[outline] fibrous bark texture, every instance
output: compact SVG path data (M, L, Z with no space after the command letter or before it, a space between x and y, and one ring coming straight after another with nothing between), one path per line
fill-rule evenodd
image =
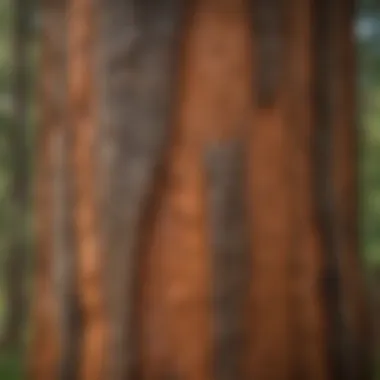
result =
M52 56L52 46L45 38L45 55L50 56L45 69L44 125L39 138L39 178L40 197L37 206L40 228L38 252L40 264L37 306L36 325L51 330L48 338L35 355L40 362L38 379L63 379L92 380L167 380L292 379L329 380L370 378L370 332L357 232L356 147L353 24L353 3L340 0L195 0L191 1L69 0L62 8L67 14L67 48L62 44L65 65L59 66ZM61 98L45 93L52 86L60 89ZM48 287L58 272L56 287ZM38 330L36 337L42 341L42 330ZM45 10L56 3L46 1Z
M109 328L107 342L108 362L105 377L117 380L134 379L137 375L137 351L139 345L135 327L141 317L136 312L139 276L143 273L141 269L144 239L150 239L146 233L150 222L147 218L154 203L155 193L171 129L171 115L169 107L173 99L172 94L175 65L178 49L178 35L183 1L173 0L145 1L104 0L100 2L97 33L99 40L97 70L104 83L98 83L101 90L99 106L101 122L99 126L98 144L103 153L99 162L102 172L100 198L105 218L103 238L104 249L107 253L105 278Z

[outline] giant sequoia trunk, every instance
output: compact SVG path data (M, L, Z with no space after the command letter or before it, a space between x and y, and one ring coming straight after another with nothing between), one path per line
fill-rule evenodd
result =
M32 347L32 377L39 380L214 379L370 379L370 333L357 233L355 82L352 0L193 0L140 0L45 0L44 62L42 107L37 184L38 248L35 331Z

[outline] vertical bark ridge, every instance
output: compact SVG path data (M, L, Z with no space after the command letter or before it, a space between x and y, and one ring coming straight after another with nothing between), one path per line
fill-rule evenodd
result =
M108 156L108 191L105 207L108 221L105 233L105 245L109 253L106 271L107 293L109 316L108 359L107 378L119 380L136 377L139 367L137 330L132 326L139 320L137 300L142 272L140 267L144 262L141 239L149 238L145 233L146 214L152 206L151 202L156 188L155 183L169 136L171 104L177 47L178 30L183 5L181 1L162 0L158 1L127 1L113 0L101 2L101 25L99 35L101 45L100 71L105 76L102 117L101 133L104 137Z
M167 232L165 228L165 223L167 216L168 208L165 202L167 197L170 162L172 155L172 148L178 133L175 122L177 114L177 107L180 102L180 90L177 83L181 81L181 68L183 61L183 51L185 47L179 43L187 35L189 22L191 22L193 6L186 0L177 11L176 28L177 37L170 52L172 56L172 78L176 84L170 95L171 101L171 106L167 121L170 132L167 136L164 153L157 168L153 194L146 209L142 228L147 227L139 242L139 249L142 255L140 261L139 297L137 314L139 315L139 374L140 378L149 378L161 380L174 380L179 379L178 370L170 351L170 330L171 326L166 299L166 284L169 266L165 259L165 243L171 244L173 241L166 241Z
M289 164L289 175L293 183L292 201L293 207L293 246L290 258L291 302L290 311L292 315L289 328L292 335L291 379L326 379L326 367L324 351L324 326L319 290L319 279L321 269L320 248L317 243L316 228L314 221L313 202L312 193L313 189L311 176L312 162L311 142L313 131L311 106L312 96L312 61L311 57L312 1L308 0L293 0L287 11L286 28L287 42L287 87L292 90L287 98L287 122L289 126L289 142L292 152Z
M252 264L253 276L251 282L253 301L253 313L255 322L252 327L250 372L252 377L265 379L288 378L290 369L290 333L289 329L291 313L289 309L290 301L289 257L293 249L292 244L292 180L289 176L289 157L292 153L289 146L288 127L286 120L286 79L285 32L285 2L278 0L252 2L253 33L252 38L255 59L254 76L255 85L253 93L252 120L249 141L249 160L252 228Z
M152 208L146 219L148 226L148 230L144 233L145 241L140 243L141 251L145 253L141 260L140 277L139 301L137 307L137 311L140 316L140 320L138 324L139 330L139 375L143 379L149 379L166 380L167 374L175 371L170 360L168 345L169 338L167 318L163 295L163 282L165 275L165 266L162 260L162 253L160 249L162 210L162 200L165 190L166 174L161 172L164 170L160 171L162 178L156 185L155 195L152 200Z
M248 34L245 16L244 1L195 1L193 17L184 44L184 59L181 76L180 101L176 123L177 133L173 142L169 169L168 186L163 207L162 240L163 257L168 275L164 285L165 301L168 312L168 323L170 330L170 339L169 346L171 359L177 376L182 379L213 379L212 358L214 347L211 334L213 319L210 302L212 285L211 253L208 246L209 224L205 213L207 188L202 156L207 143L233 135L247 112L249 92L249 58L247 61Z
M67 114L67 45L66 41L67 29L67 1L62 1L60 5L56 6L55 13L50 20L51 24L50 37L55 54L54 58L55 76L55 91L51 95L51 101L55 102L56 112L53 125L54 133L50 142L52 171L53 176L52 183L53 203L52 207L53 229L52 265L53 287L57 304L57 323L59 331L59 359L57 365L57 378L63 380L74 380L76 376L77 347L79 342L78 319L75 278L75 250L72 232L72 205L70 197L71 172L69 165L69 155L71 146L69 139L69 128Z
M54 246L53 263L56 294L56 298L58 302L58 323L60 334L60 359L58 365L58 373L57 378L63 380L75 380L77 377L78 363L78 348L80 341L80 318L78 305L77 292L75 256L76 251L74 243L72 225L73 220L72 217L73 209L71 189L72 178L69 157L71 146L69 139L69 126L64 122L66 118L66 108L65 113L60 116L63 122L59 127L52 143L52 147L54 158L54 234Z
M68 11L68 84L70 125L73 142L72 154L70 158L74 177L74 193L73 197L75 242L77 250L76 257L78 288L80 308L83 319L83 334L80 344L81 365L78 376L82 380L99 380L104 378L104 343L106 330L105 319L105 308L101 274L104 263L104 259L100 244L99 233L99 217L96 193L95 141L96 116L95 111L96 98L95 93L94 56L95 20L96 10L95 3L90 0L70 0Z
M186 150L182 149L176 151L174 168L170 167L168 189L163 206L163 218L160 236L165 277L163 287L167 324L169 331L168 342L170 353L170 361L176 374L182 379L210 379L209 357L210 345L208 310L208 285L206 273L206 247L204 233L204 223L201 181L199 167L194 161L195 154L188 146Z

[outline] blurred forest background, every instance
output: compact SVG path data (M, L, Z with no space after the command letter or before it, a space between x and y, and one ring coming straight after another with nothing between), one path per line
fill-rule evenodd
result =
M38 98L35 85L38 71L38 45L39 13L37 5L27 0L0 0L0 272L0 379L9 380L21 379L23 370L26 329L24 329L30 295L31 268L33 264L32 203L31 205L33 170L33 137L36 126L36 99ZM360 173L361 221L362 250L367 266L368 275L374 302L374 312L380 316L380 64L380 3L376 0L361 0L357 19L358 65L360 144L361 148ZM380 327L377 336L380 343Z

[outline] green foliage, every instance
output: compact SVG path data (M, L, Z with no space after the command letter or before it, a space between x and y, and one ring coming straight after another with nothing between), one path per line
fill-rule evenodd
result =
M11 94L12 76L12 40L13 4L12 0L1 0L0 3L0 279L3 280L3 272L5 259L8 253L8 246L10 238L12 235L12 225L11 221L14 213L10 195L11 155L10 154L8 137L12 127L12 98ZM0 351L0 379L9 380L18 380L23 378L22 373L22 356L20 352L8 349L7 351ZM0 281L0 334L3 323L4 311L5 304L3 284ZM31 64L29 69L34 70Z
M361 170L360 185L362 212L361 223L363 250L368 266L370 270L380 265L380 169L379 165L380 160L380 50L378 42L380 35L380 13L373 13L375 2L362 1L362 25L366 24L371 33L359 34L358 52L360 95L361 102L360 113L361 160L360 164Z
M380 172L379 168L380 158L380 129L379 125L380 119L380 84L367 92L367 109L364 113L363 130L363 142L366 148L363 150L362 171L362 196L364 216L363 226L364 234L364 246L366 257L370 264L376 265L380 265Z
M23 366L21 361L22 355L18 352L14 350L9 350L1 355L0 356L0 379L5 380L19 380L23 378L22 373Z

